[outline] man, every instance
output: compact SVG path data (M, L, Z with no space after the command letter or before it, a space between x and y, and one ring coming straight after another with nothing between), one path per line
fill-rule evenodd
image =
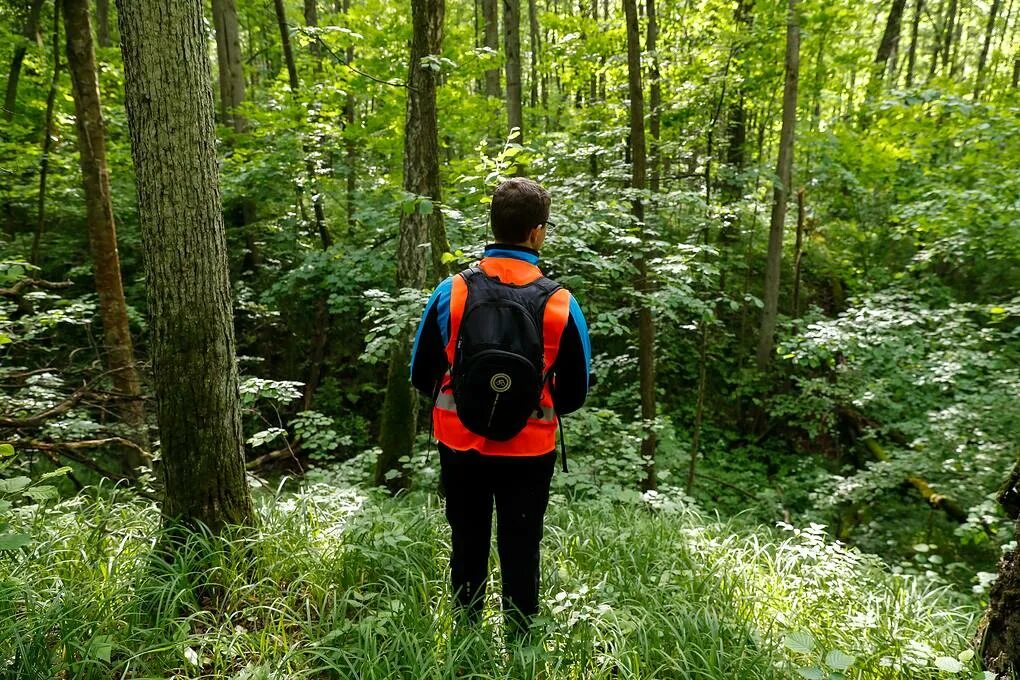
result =
M537 182L518 177L502 183L493 194L490 217L495 243L487 246L479 266L446 279L433 293L420 320L411 359L412 385L435 400L433 420L440 451L441 479L446 495L446 513L452 532L451 571L456 610L469 622L479 621L486 588L493 502L496 506L498 551L502 575L502 601L508 635L515 639L525 633L538 607L539 577L539 548L554 466L558 418L583 406L590 382L590 345L585 317L569 292L543 276L537 265L549 228L550 195Z

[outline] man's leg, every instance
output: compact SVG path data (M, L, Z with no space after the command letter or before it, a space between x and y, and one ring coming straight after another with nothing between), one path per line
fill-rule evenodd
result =
M501 473L494 475L497 516L497 539L503 588L502 593L503 608L509 637L518 637L526 631L538 608L540 551L539 547L543 532L544 515L548 504L550 483L555 463L555 452L536 457L503 459L499 461Z
M477 453L454 451L439 443L442 482L446 496L446 516L451 528L451 577L456 609L473 623L480 619L486 588L493 502L493 495L482 461Z

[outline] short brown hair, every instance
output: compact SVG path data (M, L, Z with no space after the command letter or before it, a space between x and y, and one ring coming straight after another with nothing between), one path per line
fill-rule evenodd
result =
M496 241L507 243L521 243L527 240L529 234L532 229L548 220L551 200L547 191L538 183L527 178L515 177L500 184L493 194L490 210L491 227Z

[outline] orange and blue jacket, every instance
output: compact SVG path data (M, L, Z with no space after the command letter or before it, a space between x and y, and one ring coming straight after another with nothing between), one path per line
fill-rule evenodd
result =
M547 376L540 401L540 407L519 434L506 441L490 440L467 429L458 419L452 393L451 372L467 291L465 280L458 274L445 279L433 292L422 315L414 341L410 365L412 385L421 392L436 399L433 409L434 433L438 441L455 450L502 456L535 456L555 451L558 417L580 409L586 399L591 381L591 350L587 324L581 309L569 291L561 288L550 297L545 309L543 323L544 362ZM521 246L494 244L486 247L483 258L478 265L486 275L512 285L525 285L542 276L537 251Z

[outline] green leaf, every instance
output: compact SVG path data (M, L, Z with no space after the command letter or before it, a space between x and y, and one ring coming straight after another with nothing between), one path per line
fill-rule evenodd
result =
M432 201L423 197L418 203L418 211L421 215L426 216L432 213L434 207Z
M958 673L963 670L964 667L962 663L953 657L943 656L935 658L934 665L939 669L952 674Z
M960 653L957 657L959 661L963 663L967 663L971 661L974 657L975 653L973 649L966 649Z
M39 477L39 481L43 481L49 479L57 477L62 477L66 475L72 471L70 467L65 466L46 473Z
M88 652L90 657L106 662L110 662L113 648L112 640L112 636L105 635L94 638L90 643Z
M834 670L841 671L845 670L851 666L855 661L855 657L836 650L832 650L825 656L825 665Z
M11 457L15 455L15 451L13 446L8 443L0 444L0 458L7 457Z
M14 551L31 544L32 540L30 536L24 534L8 533L0 535L0 551Z
M25 490L22 495L30 498L38 502L57 498L59 494L55 486L48 485L41 485L39 486L31 487Z
M784 643L787 648L795 652L806 654L811 653L815 645L815 640L812 634L807 631L798 631L785 636Z
M29 486L31 481L28 477L21 476L0 481L0 493L4 493L11 494L20 492Z
M820 669L812 667L810 668L801 668L797 669L797 674L808 680L826 680L826 674Z

